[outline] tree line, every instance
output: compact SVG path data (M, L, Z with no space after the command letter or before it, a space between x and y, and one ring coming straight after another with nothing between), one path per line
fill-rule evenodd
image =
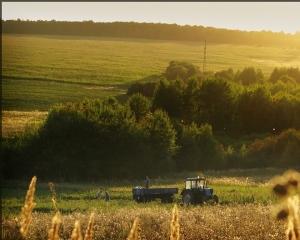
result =
M160 40L191 41L204 41L205 39L209 42L214 43L246 44L267 45L278 45L286 47L300 47L300 32L296 32L295 34L286 34L282 32L260 31L247 31L223 29L211 27L195 26L187 25L183 26L175 24L153 23L121 22L110 22L106 23L102 22L93 22L92 20L79 22L65 21L58 21L54 20L48 21L39 20L35 21L16 19L18 20L2 20L2 33L27 34L63 35L84 36L112 37L127 38L136 38Z
M8 179L19 179L36 175L43 180L72 181L96 181L100 179L131 179L142 178L146 175L159 176L175 171L189 171L211 169L298 166L300 154L300 98L299 69L291 68L275 68L269 79L263 79L258 69L248 68L234 73L231 69L198 78L197 74L183 81L178 75L173 81L166 78L172 66L181 63L172 61L166 72L155 85L153 96L149 98L139 93L132 94L125 104L120 104L113 96L102 99L87 99L52 106L44 123L27 127L25 132L16 134L5 139L2 152L3 176ZM251 80L245 80L249 75L256 78ZM221 73L232 78L220 77ZM146 86L153 87L152 83Z

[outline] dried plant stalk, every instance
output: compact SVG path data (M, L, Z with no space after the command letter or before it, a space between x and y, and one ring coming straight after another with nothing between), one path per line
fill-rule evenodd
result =
M22 237L25 239L30 224L31 218L31 213L36 204L36 203L33 202L35 190L36 180L37 180L36 176L34 176L31 181L30 186L29 184L29 189L26 196L25 203L24 207L22 207L22 216L21 214L22 219L20 231Z
M55 216L53 217L52 222L52 227L49 232L48 239L51 240L59 240L58 229L59 229L60 219L60 213L61 212L57 211Z
M54 184L53 182L49 182L49 186L52 193L53 194L52 199L53 204L56 210L57 212L58 210L58 205L56 199L56 193L55 189Z
M175 204L173 210L173 216L171 224L171 229L170 240L177 240L179 239L179 235L180 231L179 222L178 209L177 204Z
M73 231L71 236L71 240L82 240L81 230L79 221L77 220L75 223L75 227Z
M299 228L300 226L298 214L299 210L299 196L293 194L300 184L300 174L294 170L287 170L282 176L278 176L273 179L274 185L272 189L274 193L282 199L282 209L278 212L277 217L278 220L287 220L287 224L286 237L287 240L300 240L300 232Z
M138 218L135 218L134 222L128 237L127 239L130 240L137 240L138 238L138 226L139 222Z
M94 214L95 213L92 213L89 221L88 227L86 231L86 233L84 239L85 240L92 240L93 232L94 215Z

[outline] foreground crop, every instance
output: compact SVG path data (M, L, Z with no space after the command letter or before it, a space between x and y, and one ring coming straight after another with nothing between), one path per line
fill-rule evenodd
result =
M240 205L193 206L179 206L178 210L180 229L180 239L221 239L225 240L238 239L250 239L254 240L269 239L285 239L285 224L280 221L275 221L273 214L277 209L277 205L265 206L257 204ZM172 211L165 208L144 206L146 208L125 208L112 211L108 213L99 209L89 212L78 211L70 214L62 214L59 229L59 235L60 239L70 239L74 227L75 221L79 220L81 227L81 233L84 237L91 213L95 213L93 239L125 239L129 233L135 218L139 217L139 225L138 234L143 239L168 239L171 230L170 225L172 218ZM27 235L27 239L48 239L48 231L51 229L52 219L56 213L40 213L34 212L32 215L31 226L28 231ZM2 220L3 235L3 239L16 239L19 233L17 219Z

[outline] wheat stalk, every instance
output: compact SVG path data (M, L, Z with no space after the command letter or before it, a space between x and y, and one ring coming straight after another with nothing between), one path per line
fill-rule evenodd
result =
M133 225L131 229L128 237L127 240L137 240L138 238L138 226L139 222L138 218L135 218Z
M179 228L179 220L178 209L177 204L175 204L173 210L173 216L171 224L171 229L170 240L178 240L179 238L180 229Z
M287 240L300 240L299 221L298 213L299 211L299 196L293 195L293 191L299 187L300 183L300 174L293 170L287 170L282 176L278 176L274 178L275 184L272 189L274 193L278 195L282 200L283 204L282 208L277 215L277 220L287 220L287 224L286 237Z
M71 236L71 240L82 240L81 230L80 228L80 224L78 220L75 222L75 227L73 231Z
M60 213L61 212L57 211L55 216L53 217L52 222L52 227L49 232L48 237L49 235L48 240L59 240L58 230L60 222Z
M30 186L29 184L29 189L26 196L24 207L22 207L22 216L21 214L22 219L20 231L21 235L25 240L26 236L30 223L31 219L31 213L36 204L36 203L33 202L35 189L36 181L37 180L36 176L34 176L31 181Z
M94 213L92 213L89 221L88 227L86 231L86 233L84 239L85 240L92 240L93 232L93 227L94 217Z
M53 194L52 199L53 204L56 210L57 211L58 211L58 207L57 204L58 206L56 199L56 193L55 189L54 184L53 182L49 182L49 186L52 193Z

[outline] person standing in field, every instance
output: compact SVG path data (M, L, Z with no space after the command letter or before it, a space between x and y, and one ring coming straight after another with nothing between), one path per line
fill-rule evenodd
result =
M99 189L98 193L96 195L96 199L100 198L102 191Z
M110 201L110 196L108 192L107 191L106 189L105 194L105 201L108 202Z
M146 188L149 188L150 184L150 180L148 176L146 176Z

